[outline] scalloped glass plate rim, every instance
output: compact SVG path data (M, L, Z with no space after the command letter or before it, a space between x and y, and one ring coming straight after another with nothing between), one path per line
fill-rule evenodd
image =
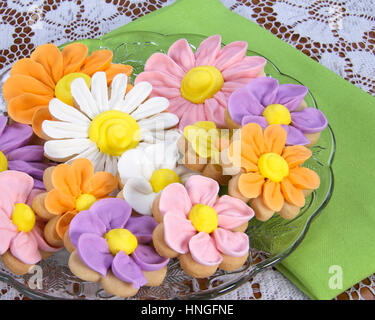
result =
M239 287L253 277L260 271L264 269L275 265L284 259L297 248L304 238L313 220L322 210L327 204L333 192L334 179L332 165L335 152L335 140L332 128L328 126L329 133L333 141L333 148L330 157L327 161L327 166L330 172L331 183L330 188L319 208L312 213L306 222L302 231L294 243L278 254L268 258L256 264L252 264L248 269L246 274L240 280L230 281L224 285L213 289L207 290L201 293L198 292L187 297L175 297L178 298L186 299L190 298L195 299L202 299L213 298L233 290ZM94 43L98 42L101 48L105 48L105 41L128 35L137 35L152 36L180 38L185 38L189 41L190 37L199 37L202 41L206 36L198 34L181 33L179 34L163 34L154 32L142 31L133 31L129 32L124 32L117 34L113 32L96 39L86 39L74 41L60 45L59 48L62 48L67 45L75 42L90 43ZM38 299L65 299L35 291L22 284L7 274L0 272L0 279L13 286L22 293L31 298ZM247 54L254 55L263 56L280 75L287 77L302 85L300 81L283 72L268 58L254 51L249 49ZM1 72L0 78L2 78L10 71L10 66ZM313 102L315 107L317 107L316 100L309 90L309 94Z

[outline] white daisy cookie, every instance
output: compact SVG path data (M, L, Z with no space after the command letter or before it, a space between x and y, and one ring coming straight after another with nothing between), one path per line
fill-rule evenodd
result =
M164 142L151 145L142 148L138 148L127 151L120 157L118 164L118 174L124 187L122 191L124 199L129 203L136 212L145 215L151 215L152 205L159 192L163 190L169 184L178 182L185 183L188 178L196 173L184 166L178 163L180 156L177 146L177 140L181 135L175 131L176 135L174 140L171 136L172 132L168 133L169 137Z
M177 116L171 113L166 112L170 102L164 97L156 97L148 98L152 90L152 85L147 82L141 82L134 86L130 91L126 93L128 79L125 74L117 74L108 89L105 72L97 72L92 76L90 90L83 78L77 78L73 80L70 87L76 108L70 106L55 98L50 101L49 110L55 121L45 120L42 124L43 133L51 139L45 143L44 150L46 157L58 162L70 162L77 158L88 158L93 164L96 171L106 171L113 174L117 174L117 163L119 158L125 151L133 149L139 146L157 143L164 140L166 130L175 126L179 120Z

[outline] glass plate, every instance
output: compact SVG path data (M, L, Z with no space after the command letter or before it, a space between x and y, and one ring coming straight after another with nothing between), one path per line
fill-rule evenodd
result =
M180 267L177 260L172 260L169 265L167 275L162 285L158 287L143 287L133 299L209 299L228 292L238 287L248 281L258 272L279 262L293 252L303 239L313 218L321 211L327 203L332 193L333 187L333 176L331 165L335 149L335 141L332 129L329 127L322 132L317 145L311 148L313 155L304 165L314 170L319 174L321 181L319 189L313 192L306 200L306 204L296 218L292 220L285 220L276 215L267 222L262 222L252 219L247 230L250 240L252 251L246 264L240 269L234 272L227 272L219 271L209 278L203 279L194 279L185 274ZM43 261L27 275L21 276L15 276L0 264L0 279L12 285L22 293L32 298L47 299L120 299L109 295L96 283L92 283L80 280L71 273L67 265L67 261L69 256L67 250L62 250L49 259ZM206 36L190 34L179 34L165 35L149 32L133 32L119 33L113 32L99 39L76 41L86 44L90 51L105 48L112 50L114 54L113 62L129 64L134 67L132 79L143 70L145 62L153 53L158 52L166 53L171 44L181 38L187 39L194 51ZM281 72L271 61L265 57L268 61L265 70L266 74L275 78L281 83L302 84L297 80ZM305 99L308 105L317 108L315 99L309 91ZM1 74L0 83L1 87L9 73L9 69ZM265 258L259 262L252 261L252 257L260 254ZM260 55L254 51L248 50L247 55ZM41 276L42 280L39 284L34 280Z

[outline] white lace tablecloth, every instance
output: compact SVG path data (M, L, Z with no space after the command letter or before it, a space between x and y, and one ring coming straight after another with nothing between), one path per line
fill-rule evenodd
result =
M257 23L285 41L355 85L375 96L375 0L226 0L221 0L223 4L231 10ZM29 56L36 46L49 42L59 44L74 40L86 38L96 38L137 18L172 3L176 0L76 0L72 1L60 0L0 0L0 69L4 68L20 58ZM217 299L309 299L276 269L270 268L258 274L248 283ZM372 275L338 297L338 299L375 299L375 276ZM0 299L26 299L23 295L5 283L0 283Z

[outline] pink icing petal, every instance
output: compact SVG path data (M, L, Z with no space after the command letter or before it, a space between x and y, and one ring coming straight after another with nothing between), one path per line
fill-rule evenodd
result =
M213 235L216 245L217 249L224 254L234 257L241 257L248 253L249 249L249 238L245 233L241 232L234 232L230 231L220 228L219 228L214 231Z
M0 173L0 186L1 190L0 195L0 206L8 216L10 218L13 211L14 203L25 203L34 185L34 181L32 177L24 173L16 171L11 170L7 170Z
M4 254L9 248L12 239L17 236L17 228L11 221L5 212L1 209L0 210L0 255Z
M179 91L181 81L172 75L170 75L164 72L158 71L148 71L140 73L136 78L135 81L135 85L141 82L145 81L151 83L153 87L164 87L178 89Z
M240 78L233 80L229 81L225 81L221 90L225 93L231 93L237 89L242 88L248 84L249 83L249 79L247 78Z
M207 99L204 103L204 109L206 117L209 121L211 121L215 122L216 126L220 128L224 128L226 125L226 123L224 119L225 110L225 106L221 105L218 100L214 97L215 98Z
M215 204L219 190L219 184L214 180L210 178L203 176L195 175L190 177L187 181L185 185L187 192L193 205L198 204L204 204L209 206L213 206Z
M61 249L61 248L52 247L45 241L42 230L38 227L40 226L35 225L35 227L29 232L30 236L32 236L37 243L39 249L44 251L47 252L55 252Z
M181 119L181 117L186 113L184 112L189 112L191 108L194 108L194 105L190 102L180 96L178 97L177 97L169 99L170 103L169 107L168 108L168 112L174 113L176 115Z
M182 130L188 125L192 125L199 121L204 121L208 120L204 111L203 104L195 104L191 103L191 107L184 113L180 119L180 121L178 127L181 131Z
M195 57L193 52L186 39L181 39L172 44L168 51L168 56L173 59L176 63L182 67L185 72L189 71L189 70L195 66Z
M187 192L185 188L182 184L178 183L174 183L169 185L163 189L160 196L159 207L160 212L164 215L168 212L175 214L173 215L178 215L184 218L186 218L192 207L191 201Z
M181 254L185 254L190 250L188 245L191 238L197 233L191 222L184 217L168 212L164 217L163 221L164 225L164 238L167 245L172 249Z
M242 61L232 65L228 68L223 71L222 74L225 81L234 81L241 78L245 78L248 79L248 82L259 75L259 73L263 71L267 61L265 58L257 56L251 56L243 58Z
M38 249L38 244L35 238L28 233L21 232L10 242L10 251L13 256L18 259L24 263L29 264L34 264L39 262L42 258L40 253Z
M181 80L185 76L185 72L184 71L175 61L165 54L161 53L154 53L146 62L145 66L144 71L160 71L176 77Z
M222 256L218 251L215 244L214 240L208 234L204 232L200 232L191 238L189 242L189 247L192 258L197 262L203 265L210 266L214 266L220 264L222 261Z
M217 201L213 207L216 211L218 215L218 223L219 227L226 229L233 229L243 224L253 218L254 212L247 204L239 199L231 197L227 195L224 195Z
M215 67L222 71L231 66L241 61L245 56L247 48L247 42L241 41L236 41L227 45L223 48L221 50L217 57L217 58L214 64Z
M202 41L195 54L196 62L196 66L207 65L213 65L220 51L221 45L221 36L219 35L214 35L209 37Z

